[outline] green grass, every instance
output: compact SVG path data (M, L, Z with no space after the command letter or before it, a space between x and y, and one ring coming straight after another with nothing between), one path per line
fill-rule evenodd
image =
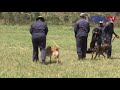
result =
M119 50L120 52L119 44L120 46L120 40L118 39L114 39L116 40L112 43L113 47L113 52L112 56L117 59L108 60L104 60L102 56L101 59L102 60L90 60L91 56L90 54L87 54L87 60L83 61L78 61L77 59L76 48L76 44L74 36L73 28L70 26L59 26L51 25L49 26L49 30L47 38L47 45L49 45L54 46L53 41L54 41L61 47L60 50L60 59L62 62L62 64L58 64L52 63L53 64L43 65L39 63L40 62L34 63L32 61L32 49L31 36L29 32L29 26L20 26L14 25L16 26L4 25L0 25L0 72L0 78L120 78L120 55ZM116 31L119 36L120 34L120 28L115 28L115 32ZM91 37L91 32L89 33L88 42L88 48L89 46L89 45ZM49 58L47 57L46 61L49 62Z

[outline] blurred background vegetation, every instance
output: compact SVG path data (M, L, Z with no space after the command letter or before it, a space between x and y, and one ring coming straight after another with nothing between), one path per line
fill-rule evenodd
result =
M43 15L41 16L45 17L46 21L48 24L61 25L73 25L76 20L79 19L79 16L81 12L0 12L0 24L4 24L6 25L10 24L14 25L18 24L19 25L27 25L32 23L38 15ZM120 19L119 21L120 12L85 12L87 15L87 19L90 20L90 17L93 16L108 16L106 15L110 16L108 15L113 16L117 16L115 23L116 23L116 26L119 26L120 22L119 23ZM89 24L92 25L97 24L93 22L91 23Z

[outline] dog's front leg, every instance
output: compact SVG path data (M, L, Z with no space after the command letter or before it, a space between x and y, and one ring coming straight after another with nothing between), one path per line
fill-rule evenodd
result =
M106 57L102 52L102 54L104 57L105 60L106 58Z
M96 59L96 58L98 54L98 52L96 52L94 59Z
M92 55L91 59L92 61L93 57L94 52L92 52Z
M99 51L98 55L99 61L100 59L100 53Z

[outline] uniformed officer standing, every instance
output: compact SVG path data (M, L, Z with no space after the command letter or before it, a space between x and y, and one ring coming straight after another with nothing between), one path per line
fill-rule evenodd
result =
M74 30L76 41L76 46L77 50L78 60L83 59L85 59L86 58L87 44L88 33L90 32L90 28L89 23L86 19L85 13L81 13L80 16L81 19L76 22L74 26Z
M48 32L48 28L46 22L45 24L45 20L42 16L38 16L36 19L36 21L31 25L30 32L32 36L33 51L33 62L38 60L39 59L38 56L38 48L40 48L41 56L41 63L45 63L46 57L46 49L45 51L46 45L46 37Z
M111 19L109 22L107 22L104 28L104 37L105 41L106 41L111 45L112 45L111 40L112 40L112 36L114 33L115 37L119 37L114 31L114 23ZM112 51L112 47L108 50L107 51L107 58L110 59L111 57Z

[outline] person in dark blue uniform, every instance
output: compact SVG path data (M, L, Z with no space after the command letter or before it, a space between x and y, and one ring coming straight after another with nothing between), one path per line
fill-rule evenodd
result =
M45 63L46 57L46 49L45 51L46 45L46 37L48 32L48 28L46 22L45 24L45 20L42 16L38 16L36 19L36 21L31 25L30 32L32 36L33 51L33 62L39 60L38 53L38 48L40 48L41 56L41 61L39 62L44 63Z
M112 40L112 36L114 33L115 37L119 37L114 31L114 23L111 19L109 22L107 22L104 28L104 42L105 40L108 44L112 45L111 40ZM107 58L110 59L111 59L112 50L112 46L108 51L107 49Z
M76 22L74 26L74 30L76 41L76 46L77 50L78 60L83 59L85 59L86 58L87 44L88 33L90 32L90 28L89 23L86 19L86 17L84 13L81 13L80 16L81 19Z

